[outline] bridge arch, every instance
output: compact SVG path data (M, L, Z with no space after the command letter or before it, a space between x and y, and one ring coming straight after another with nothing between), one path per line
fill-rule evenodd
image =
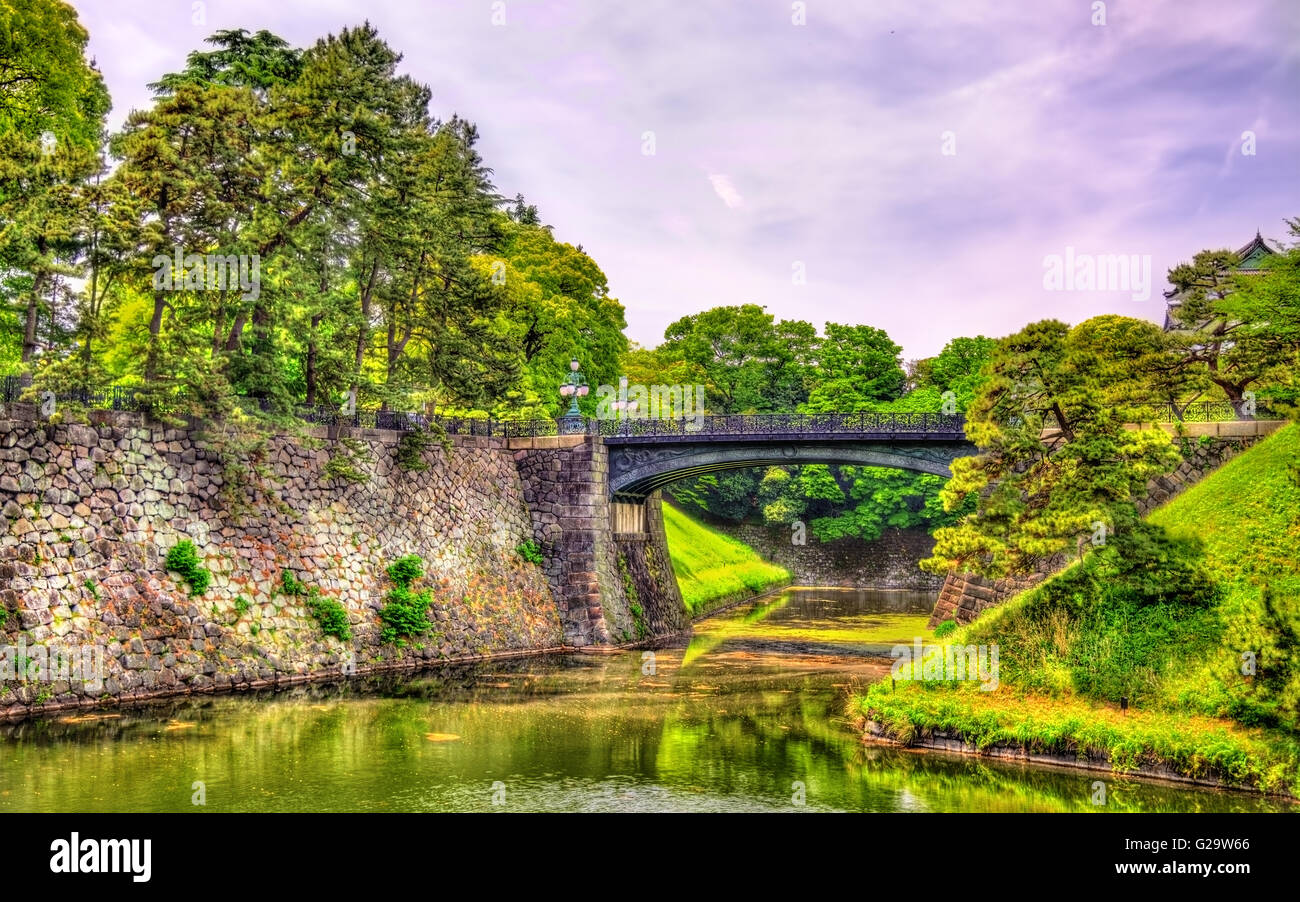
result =
M661 443L651 445L610 442L608 483L611 500L628 503L639 503L652 493L677 480L730 469L790 465L827 464L874 466L911 470L946 477L951 476L950 465L955 458L975 453L974 445L964 440L928 439L908 442L852 438L833 441L774 441L770 440Z

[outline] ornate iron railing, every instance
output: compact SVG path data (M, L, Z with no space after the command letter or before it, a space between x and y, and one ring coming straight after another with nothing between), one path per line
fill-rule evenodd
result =
M797 435L806 436L829 435L869 436L918 435L964 438L964 417L939 413L861 412L845 414L809 414L716 415L682 418L587 419L569 431L617 439L728 436ZM485 418L430 417L422 413L363 407L349 414L331 406L300 407L294 412L305 423L407 431L438 424L450 435L525 437L555 435L559 431L556 419L508 420ZM1182 405L1154 401L1134 415L1143 422L1210 422L1252 418L1246 408L1239 413L1229 401L1197 401ZM58 393L57 400L100 410L147 411L134 388L116 386L98 389L83 388ZM18 376L0 377L0 402L9 404L20 402L24 389ZM243 409L268 411L271 405L263 398L239 398ZM1255 406L1253 419L1268 419L1274 414L1263 405ZM184 398L176 397L173 410L184 410ZM1049 429L1053 422L1049 414L1044 423Z
M639 418L587 420L587 432L610 438L658 438L748 436L752 437L794 435L804 436L833 435L864 436L926 435L964 439L964 416L935 413L860 412L847 414L788 414L732 415L663 419Z

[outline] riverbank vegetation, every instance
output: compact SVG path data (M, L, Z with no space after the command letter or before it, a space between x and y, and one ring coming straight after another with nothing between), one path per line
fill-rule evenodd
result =
M728 601L743 598L790 582L790 573L781 567L763 560L753 549L694 520L670 504L663 504L663 511L666 536L674 573L689 615L696 616Z
M951 634L952 645L997 645L1000 650L1000 688L984 693L977 684L918 680L876 684L850 699L848 712L861 725L873 720L891 737L907 743L938 731L959 736L981 748L1000 743L1043 753L1104 756L1117 771L1153 764L1190 777L1213 778L1252 789L1300 795L1300 742L1296 735L1300 645L1296 641L1300 561L1293 551L1300 536L1300 426L1289 425L1230 462L1157 511L1123 540L1107 542L1075 565Z

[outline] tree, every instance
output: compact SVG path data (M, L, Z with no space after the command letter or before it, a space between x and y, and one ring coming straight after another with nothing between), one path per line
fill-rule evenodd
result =
M558 386L569 371L569 361L576 356L591 385L616 385L620 375L624 375L621 362L628 345L623 330L627 327L622 305L609 294L606 276L588 255L569 244L556 241L548 229L536 224L522 224L512 217L502 227L504 234L499 259L488 253L479 259L490 281L500 285L508 300L500 322L503 332L522 357L521 397L511 400L515 410L534 410L541 415L559 414ZM594 390L586 403L595 403Z
M30 278L9 283L24 286L20 295L11 298L22 324L21 362L26 365L25 379L30 379L30 368L39 349L38 330L42 314L53 327L62 277L76 275L70 261L78 255L75 196L77 185L98 169L97 153L110 100L99 73L85 55L88 36L70 5L54 0L0 1L0 272L25 272Z
M825 326L825 336L818 347L818 380L803 408L808 413L843 413L874 409L879 402L892 400L898 397L905 383L905 377L899 358L902 348L894 343L883 330L864 325L849 326L827 322Z
M1102 383L1126 373L1117 362L1133 355L1133 348L1098 347L1096 324L1085 323L1073 330L1056 320L1033 323L999 343L989 364L988 376L967 414L967 434L981 453L954 461L952 477L941 493L946 510L957 508L972 491L978 494L978 508L956 525L937 530L934 555L921 564L927 571L944 572L954 568L994 577L1032 572L1038 563L1079 545L1081 539L1103 526L1108 535L1138 531L1134 496L1148 480L1174 466L1179 458L1164 430L1132 430L1124 428L1131 410L1112 405L1121 392ZM1125 333L1140 341L1138 331Z
M748 304L740 306L717 307L679 319L666 329L663 350L671 356L695 367L704 375L710 410L720 414L791 412L805 399L816 336L813 326L803 321L783 321L779 323L759 305Z
M1300 218L1286 220L1293 242L1290 248L1262 262L1260 274L1237 274L1232 290L1217 305L1224 316L1239 324L1233 337L1235 344L1234 351L1242 358L1256 362L1262 371L1260 392L1276 409L1300 410Z
M1255 277L1234 273L1240 262L1235 252L1224 250L1202 250L1191 262L1177 265L1169 271L1168 279L1178 292L1181 303L1171 308L1171 317L1176 327L1172 332L1172 349L1179 357L1184 369L1202 376L1219 388L1232 404L1239 417L1247 417L1245 392L1263 378L1269 369L1285 362L1286 352L1282 344L1266 339L1268 329L1258 315L1263 311L1252 309L1251 302L1260 300L1257 293L1242 299L1233 299L1233 295Z

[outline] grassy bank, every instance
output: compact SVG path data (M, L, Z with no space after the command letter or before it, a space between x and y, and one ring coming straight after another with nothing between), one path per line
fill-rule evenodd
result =
M952 645L998 645L1001 683L996 691L980 692L978 682L923 680L878 683L850 699L848 713L861 726L873 720L890 736L906 743L938 731L959 736L981 748L1000 744L1035 752L1107 758L1116 771L1163 765L1180 774L1265 791L1300 795L1300 742L1296 734L1300 665L1300 484L1300 429L1293 424L1253 447L1151 515L1148 523L1164 528L1128 537L1123 549L1109 546L949 636Z
M791 576L786 569L763 560L753 549L700 523L668 504L663 504L666 536L672 564L688 613L694 617L728 601L749 596L773 587L789 583Z

